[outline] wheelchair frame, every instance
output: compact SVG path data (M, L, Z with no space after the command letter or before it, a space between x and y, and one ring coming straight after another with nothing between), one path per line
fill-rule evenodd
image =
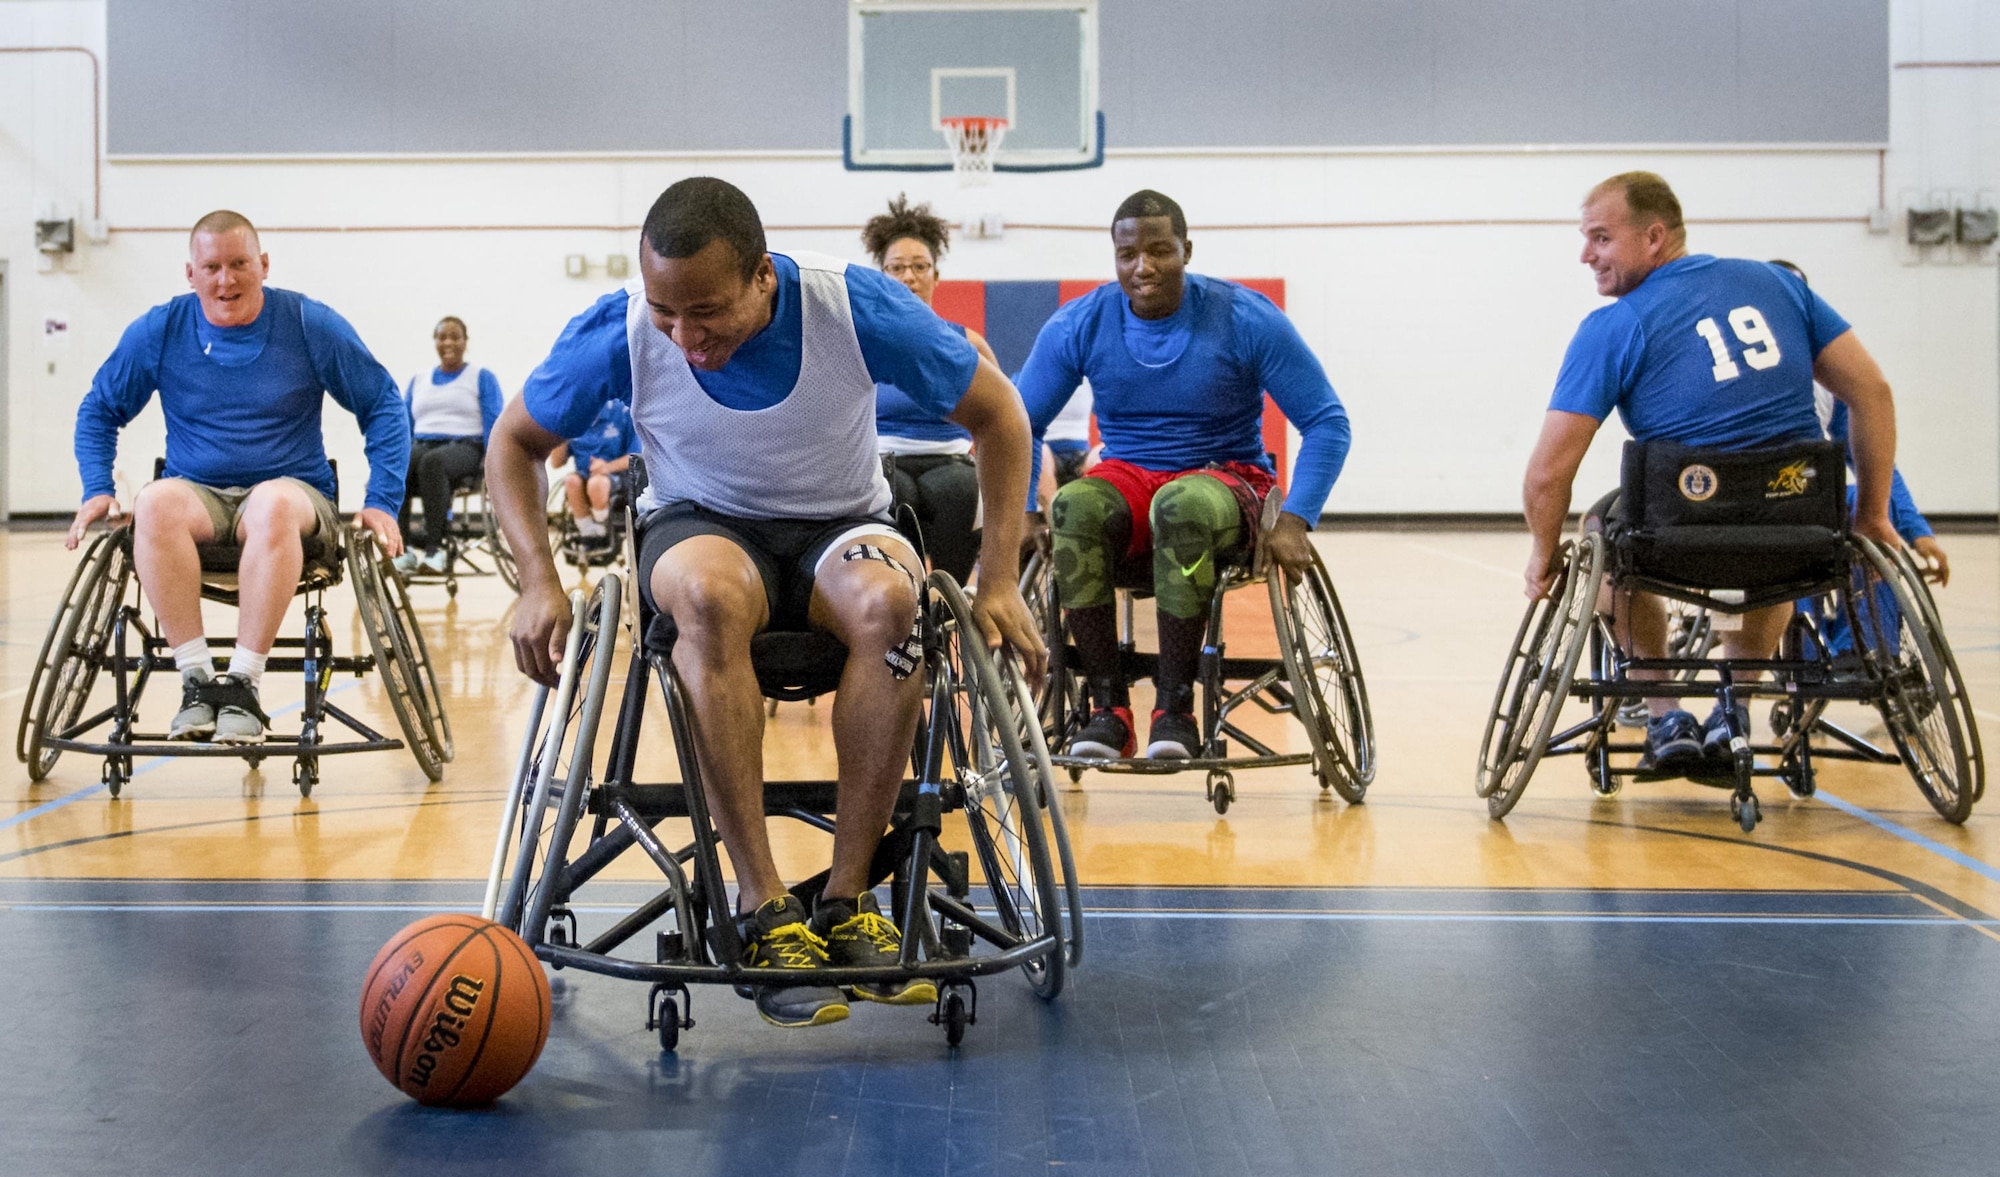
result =
M936 572L924 583L922 612L926 683L924 715L890 831L875 852L873 882L890 881L894 919L904 935L903 959L894 967L789 970L746 967L695 749L693 716L669 653L645 642L646 624L630 627L633 649L603 773L594 775L595 751L627 594L617 571L602 576L590 600L572 592L573 618L558 687L538 689L495 844L483 912L514 929L552 966L648 982L647 1030L657 1030L662 1050L676 1050L681 1031L692 1027L690 984L852 985L922 977L939 982L938 1006L931 1016L954 1048L976 1018L976 978L1021 968L1038 995L1053 1000L1083 956L1081 896L1030 690L1011 661L997 668L983 645L964 596L948 575ZM634 846L660 870L667 886L589 942L580 944L570 904L577 891ZM654 682L665 701L682 780L665 784L634 781L642 715ZM830 833L837 781L768 781L764 810ZM940 843L946 814L966 813L972 849L947 852ZM651 961L613 953L668 916L672 927L656 930ZM675 817L692 821L693 841L675 850L662 841L657 827ZM826 691L824 683L765 684L770 697L798 699ZM808 902L824 884L823 872L791 888ZM592 817L589 838L577 854L571 851L584 814Z
M394 581L371 534L356 543L345 528L333 539L335 556L331 566L309 560L296 594L306 597L303 637L277 637L266 671L303 673L306 685L299 730L245 745L167 740L165 733L136 731L138 708L155 671L178 681L171 650L145 621L132 562L132 530L129 524L98 534L74 572L38 658L17 729L17 753L34 781L43 781L66 750L102 757L101 779L115 799L132 776L135 757L241 758L254 770L267 757L294 757L293 781L305 797L319 780L320 757L409 747L428 779L436 782L453 753L451 732L423 638L399 582ZM334 673L361 674L381 668L404 740L385 736L327 699ZM324 592L341 581L343 571L351 576L371 654L336 655L323 602ZM236 590L205 570L202 598L234 606ZM85 713L103 672L110 672L114 688L111 705ZM210 637L211 649L233 650L234 637ZM328 725L337 724L354 738L327 740Z
M1220 816L1235 801L1235 771L1310 764L1324 794L1329 789L1351 804L1361 804L1376 772L1374 732L1365 683L1345 615L1317 552L1298 586L1282 574L1256 576L1236 562L1222 567L1212 596L1200 664L1202 755L1187 759L1105 758L1054 755L1051 760L1077 783L1085 770L1140 774L1207 773L1204 796ZM1089 717L1075 665L1078 657L1061 620L1061 600L1047 551L1037 550L1023 571L1022 592L1042 622L1051 664L1040 710L1050 747L1063 747ZM1280 651L1278 659L1228 658L1222 630L1226 593L1260 583L1267 585ZM1230 717L1247 703L1267 713L1295 715L1305 729L1312 751L1283 754L1239 727ZM1145 589L1118 588L1121 617L1119 650L1121 673L1128 684L1157 674L1158 654L1137 651L1134 635L1134 601L1151 596ZM1231 738L1249 747L1251 755L1229 755ZM1309 607L1314 623L1302 624L1300 614Z
M1940 817L1961 824L1984 789L1983 754L1962 679L1921 576L1905 552L1888 552L1866 537L1846 535L1849 570L1845 582L1828 591L1818 584L1782 587L1751 597L1725 589L1704 593L1640 577L1622 586L1607 568L1608 537L1591 530L1564 544L1556 588L1531 605L1517 630L1487 724L1474 788L1497 820L1514 807L1540 761L1547 756L1584 755L1594 792L1605 798L1618 793L1623 780L1685 779L1731 791L1731 813L1746 834L1762 819L1753 780L1777 777L1798 798L1813 796L1815 758L1904 765ZM1716 612L1737 613L1806 597L1843 612L1856 641L1852 655L1834 656L1820 631L1819 612L1794 611L1774 659L1705 658L1711 635L1698 614L1689 625L1690 647L1658 660L1632 658L1618 648L1612 618L1596 608L1604 587L1640 589ZM1657 772L1644 763L1644 742L1614 740L1617 704L1628 699L1713 697L1725 708L1732 734L1730 765L1707 772ZM1867 702L1880 712L1896 749L1891 752L1826 718L1827 705L1839 701ZM1774 743L1753 744L1736 719L1736 704L1773 698ZM1895 635L1871 594L1876 581L1890 586L1902 615ZM1569 697L1590 702L1590 717L1556 731L1562 702ZM1634 680L1633 671L1663 672L1665 679ZM1576 669L1587 645L1591 660L1588 674Z
M513 556L485 499L483 478L476 474L453 484L453 504L440 548L447 555L443 572L433 572L420 565L407 571L396 571L395 576L408 586L444 584L448 597L456 597L460 578L498 576L511 591L519 592L518 576ZM480 509L476 514L470 509L473 496L480 498ZM481 555L491 564L490 568L479 561Z

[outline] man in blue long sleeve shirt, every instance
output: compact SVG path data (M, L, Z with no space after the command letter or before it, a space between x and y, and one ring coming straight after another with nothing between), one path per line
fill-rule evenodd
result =
M1281 311L1260 294L1234 283L1186 272L1191 248L1181 207L1160 193L1142 189L1116 211L1111 229L1118 280L1066 305L1045 325L1017 381L1038 443L1083 379L1091 386L1106 459L1058 492L1051 509L1057 580L1090 694L1092 714L1068 750L1080 756L1127 757L1135 750L1132 715L1119 663L1113 596L1119 565L1150 558L1158 613L1160 653L1148 756L1187 759L1200 747L1192 694L1218 563L1258 539L1258 558L1297 576L1313 559L1307 532L1318 519L1349 448L1348 416L1316 358ZM1273 528L1258 538L1259 504L1277 480L1260 432L1265 391L1303 436L1291 486Z
M401 503L409 441L405 413L396 385L339 314L299 294L264 286L270 264L248 219L225 209L202 218L191 231L187 279L194 291L152 309L130 326L98 373L78 412L75 449L85 495L66 540L74 550L91 523L118 514L112 475L118 432L159 392L168 427L165 476L142 489L133 508L135 569L183 677L183 703L169 736L234 743L260 743L266 723L256 699L264 665L303 568L305 538L337 527L334 479L321 434L322 397L329 394L361 422L370 469L366 503L355 521L377 536L390 556L402 550L395 515ZM239 629L227 674L217 677L201 624L199 543L239 543Z

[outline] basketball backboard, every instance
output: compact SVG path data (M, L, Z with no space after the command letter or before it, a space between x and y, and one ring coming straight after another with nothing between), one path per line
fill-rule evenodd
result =
M845 164L852 170L951 170L952 160L940 120L956 115L1006 118L1006 136L995 158L995 171L1035 171L1090 167L1102 164L1102 116L1098 109L1097 0L849 0L849 109L844 132Z

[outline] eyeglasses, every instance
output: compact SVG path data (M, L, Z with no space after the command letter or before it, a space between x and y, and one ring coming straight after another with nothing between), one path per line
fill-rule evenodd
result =
M894 262L884 265L883 272L891 277L900 278L907 274L921 278L935 271L934 263L924 261L906 263Z

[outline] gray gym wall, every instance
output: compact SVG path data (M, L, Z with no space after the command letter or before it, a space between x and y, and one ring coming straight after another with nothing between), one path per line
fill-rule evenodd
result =
M1101 0L1102 98L1109 147L1878 142L1888 139L1888 0ZM838 0L109 0L109 151L136 155L836 149L846 105L847 4Z

